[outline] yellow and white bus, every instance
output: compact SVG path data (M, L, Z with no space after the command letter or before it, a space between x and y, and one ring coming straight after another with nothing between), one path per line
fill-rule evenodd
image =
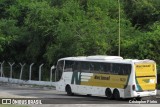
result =
M157 91L156 89L157 77L156 64L153 60L145 59L147 60L127 59L123 59L122 57L116 56L105 56L95 55L97 56L77 57L69 57L63 58L58 60L56 69L59 79L56 86L56 90L62 91L66 91L68 95L73 95L74 93L81 94L95 95L102 96L107 96L109 100L110 99L129 98L140 98L146 96L151 96L156 95Z

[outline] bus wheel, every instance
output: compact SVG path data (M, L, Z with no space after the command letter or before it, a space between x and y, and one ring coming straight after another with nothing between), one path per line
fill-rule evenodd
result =
M135 97L137 98L133 98L133 100L141 101L142 98L140 97Z
M112 99L113 97L112 92L110 88L107 88L105 92L106 95L108 99Z
M120 98L120 94L118 90L119 89L114 89L113 94L113 96L115 100L119 100Z
M67 95L72 96L73 94L70 86L68 84L65 89L66 89Z

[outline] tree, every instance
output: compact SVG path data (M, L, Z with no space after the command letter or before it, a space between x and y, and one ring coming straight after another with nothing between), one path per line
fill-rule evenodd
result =
M158 0L125 0L123 1L124 7L124 11L125 9L126 14L131 21L133 26L136 26L136 28L140 28L142 30L148 30L150 25L152 25L154 22L159 20L159 16L160 12L159 9L160 1Z

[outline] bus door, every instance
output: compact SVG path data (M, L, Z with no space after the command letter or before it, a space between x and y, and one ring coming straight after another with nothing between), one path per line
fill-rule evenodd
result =
M64 60L62 60L58 62L57 65L55 73L55 82L57 82L56 85L56 90L63 91L64 90L63 86L64 88L64 82L62 78L64 78L62 76L64 69Z
M156 88L156 64L154 63L136 63L135 66L135 73L136 87L136 91L146 91L155 90Z

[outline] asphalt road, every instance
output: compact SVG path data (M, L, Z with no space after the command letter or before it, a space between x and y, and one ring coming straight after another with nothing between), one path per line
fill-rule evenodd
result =
M65 104L62 106L66 106L66 104L78 104L82 105L89 104L97 104L102 106L102 104L114 104L114 106L119 106L119 104L126 104L129 106L135 104L135 103L129 103L133 100L131 99L122 99L118 101L113 100L109 100L105 97L92 96L82 95L67 96L65 92L62 92L56 91L54 87L44 87L36 86L26 85L8 84L4 83L0 83L0 98L10 98L18 100L19 99L24 100L28 99L35 100L41 100L41 103L44 104ZM153 101L152 103L158 102L159 105L160 103L160 93L159 91L157 96L149 97L142 98L142 101L151 101L149 102L150 104L152 100ZM139 102L135 102L137 103ZM145 102L144 104L146 104ZM156 105L155 103L154 105ZM40 107L39 105L38 107Z

